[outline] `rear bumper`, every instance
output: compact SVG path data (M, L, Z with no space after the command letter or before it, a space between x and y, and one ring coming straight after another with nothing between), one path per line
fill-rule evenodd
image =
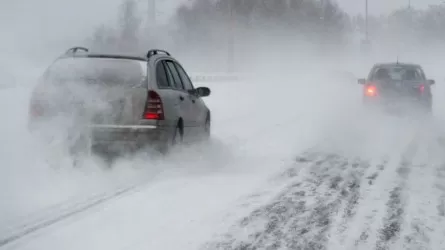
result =
M158 148L163 146L169 140L172 135L171 128L152 125L98 125L78 126L64 129L61 134L41 133L48 130L45 123L32 123L29 127L31 134L35 135L48 142L57 137L63 137L62 140L66 141L68 146L72 152L99 151L113 151L111 152L134 151L146 147L153 147Z
M421 97L413 97L409 98L409 97L394 98L372 97L368 97L364 96L363 99L364 104L377 105L384 107L387 106L396 106L394 105L401 106L431 106L432 104L432 98L427 96Z
M134 126L118 125L96 125L86 127L87 135L90 139L90 144L93 149L99 149L103 148L120 150L122 149L129 150L149 146L157 146L167 142L171 133L169 133L169 129L165 127L161 127L150 125L138 125Z
M432 98L417 98L407 99L409 98L393 100L389 99L379 98L374 99L365 97L363 100L363 103L366 108L370 108L375 110L384 111L389 111L412 112L430 112L432 109Z

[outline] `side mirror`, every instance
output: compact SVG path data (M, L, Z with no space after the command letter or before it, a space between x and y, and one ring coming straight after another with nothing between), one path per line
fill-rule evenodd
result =
M363 79L358 79L358 84L364 85L365 83L366 85L366 79L365 79L361 78Z
M196 89L199 96L202 97L206 97L210 95L211 94L211 90L207 87L199 87Z
M199 87L190 92L190 94L192 94L196 95L200 97L206 97L210 95L211 94L211 90L207 87Z
M429 85L434 85L435 84L435 80L430 79L430 80L427 81Z

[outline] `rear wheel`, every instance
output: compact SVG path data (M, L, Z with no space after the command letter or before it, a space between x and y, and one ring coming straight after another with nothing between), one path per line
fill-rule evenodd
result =
M166 154L174 147L181 144L183 141L183 132L180 121L174 130L172 137L171 137L165 142L160 146L159 150L162 154Z
M427 116L431 116L433 112L433 109L431 103L430 105L429 105L426 107L425 107L424 111Z
M432 102L431 100L427 100L425 101L420 103L420 107L418 108L421 113L427 115L431 115L433 110L432 106Z
M72 158L72 160L73 166L77 167L81 166L83 161L88 158L92 156L91 147L91 143L90 138L86 135L82 134L76 139L75 139L74 143L70 146L69 151Z

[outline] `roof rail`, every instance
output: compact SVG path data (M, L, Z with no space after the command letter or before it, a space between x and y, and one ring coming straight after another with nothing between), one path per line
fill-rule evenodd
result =
M69 56L70 54L71 56L76 54L78 50L79 51L80 50L84 52L89 52L88 48L82 47L73 47L69 49L65 52L65 55Z
M152 56L155 55L159 54L160 52L168 55L169 57L170 55L170 53L164 50L156 49L151 49L153 50L149 50L146 55L148 59Z

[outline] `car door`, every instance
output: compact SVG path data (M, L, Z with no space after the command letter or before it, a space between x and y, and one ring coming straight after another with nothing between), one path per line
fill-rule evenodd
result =
M181 102L178 96L178 93L174 90L175 86L172 74L167 69L163 58L162 60L157 61L155 66L157 91L160 94L163 101L163 105L165 116L165 120L160 122L162 125L172 127L177 125L178 118L183 116L181 108Z
M207 114L207 109L201 97L200 96L193 94L194 87L188 75L184 69L179 63L175 63L175 65L183 83L185 89L188 93L188 97L191 101L191 115L193 118L194 134L201 132L200 130L205 123Z
M180 102L179 106L182 116L184 128L184 138L191 136L192 132L191 130L194 126L194 119L192 111L192 101L189 97L189 95L185 89L180 76L175 66L174 62L170 60L164 61L166 67L168 78L174 83L172 89L175 93Z

